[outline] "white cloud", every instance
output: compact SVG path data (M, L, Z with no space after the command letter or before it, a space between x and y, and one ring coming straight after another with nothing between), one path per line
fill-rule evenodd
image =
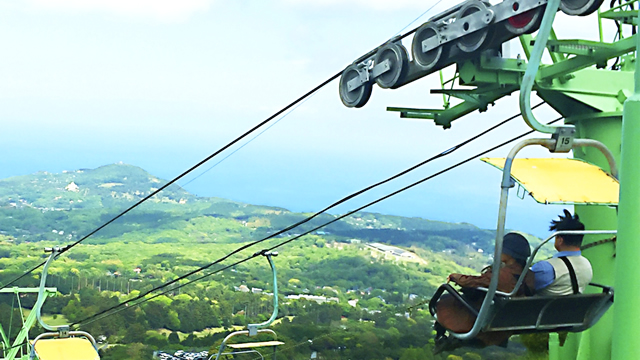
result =
M85 13L105 13L119 16L139 18L148 18L163 22L179 22L187 19L196 12L208 10L213 0L26 0L35 9L58 10Z

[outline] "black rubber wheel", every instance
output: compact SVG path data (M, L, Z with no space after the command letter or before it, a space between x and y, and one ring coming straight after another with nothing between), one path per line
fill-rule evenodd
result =
M489 29L490 28L486 27L482 29L475 31L467 35L462 36L457 42L457 46L464 52L468 53L473 52L481 48L485 44L488 37ZM485 4L479 1L475 2L471 2L464 6L460 9L456 18L456 22L462 22L465 31L468 26L464 18L475 13L485 11L487 8Z
M443 47L439 45L432 49L427 49L425 52L422 46L422 42L428 39L434 38L438 39L440 35L436 27L433 24L427 23L421 26L415 33L412 44L412 53L414 61L421 66L427 69L430 69L436 66L440 59L443 51Z
M372 85L370 81L349 92L347 85L349 81L360 76L359 75L356 66L352 64L344 70L340 79L339 87L340 99L345 106L358 108L364 106L370 98L372 90Z
M401 43L391 43L384 46L378 50L374 58L374 64L379 64L388 59L390 65L390 69L376 78L375 79L376 83L382 88L396 88L406 75L408 67L408 54L406 49Z
M568 15L586 16L591 14L597 10L602 4L604 0L562 0L559 7L561 11Z

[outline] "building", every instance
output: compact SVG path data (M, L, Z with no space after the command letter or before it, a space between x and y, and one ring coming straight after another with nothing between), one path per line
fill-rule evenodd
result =
M382 253L401 258L410 259L418 259L417 255L412 252L394 246L378 243L370 243L365 245Z

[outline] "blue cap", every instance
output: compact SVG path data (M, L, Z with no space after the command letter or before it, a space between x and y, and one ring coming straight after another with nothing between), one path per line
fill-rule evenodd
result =
M510 256L516 259L525 260L531 255L531 251L529 243L526 238L522 235L514 232L510 232L505 235L503 239L503 246L502 253Z

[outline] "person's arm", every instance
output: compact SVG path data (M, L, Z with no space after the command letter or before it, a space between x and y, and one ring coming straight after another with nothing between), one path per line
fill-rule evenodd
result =
M535 289L536 291L544 288L552 284L555 279L555 272L553 266L549 262L545 261L541 261L531 266L531 271L534 275L535 279Z
M488 287L490 283L491 279L491 271L485 271L482 275L478 276L465 275L456 273L449 275L448 280L462 287Z

